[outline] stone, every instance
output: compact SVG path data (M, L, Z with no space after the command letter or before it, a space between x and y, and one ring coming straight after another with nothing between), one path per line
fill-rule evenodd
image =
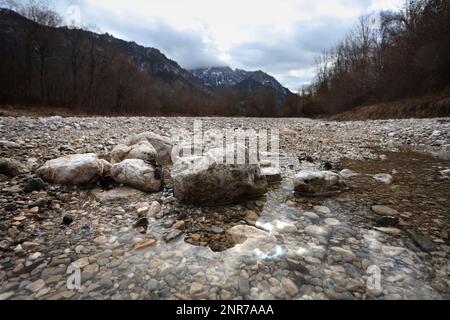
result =
M311 225L309 227L308 225L305 229L306 234L311 235L309 236L317 237L319 236L324 237L328 236L329 232L329 231L327 228L319 226Z
M34 191L39 191L44 190L49 186L40 178L28 178L30 179L25 179L22 184L22 188L25 192L30 193Z
M195 295L201 293L203 290L203 284L197 282L193 282L191 285L190 289L190 293L191 295Z
M231 164L223 163L225 153L220 147L209 151L203 156L194 156L179 158L174 165L172 172L172 176L174 185L174 194L177 199L183 202L197 204L216 205L239 201L250 198L260 196L266 193L267 189L267 181L261 173L259 165L249 163L257 163L257 161L251 161L247 164ZM237 147L237 153L245 154L247 149L239 145ZM228 147L226 152L231 152Z
M161 212L161 205L158 201L154 201L150 204L150 208L149 208L147 213L147 217L153 217L157 215Z
M41 167L37 170L37 174L46 181L66 185L83 185L93 183L99 180L103 174L103 165L102 163L95 154L77 154L75 155L71 155L48 161Z
M183 232L179 230L174 230L170 232L163 237L166 242L169 242L177 238L183 234Z
M145 249L151 246L153 246L156 242L156 240L154 239L149 239L142 241L135 244L134 249L136 251L144 250Z
M371 207L372 211L380 215L387 216L396 216L399 214L398 211L387 206L381 205L375 205Z
M41 279L40 279L31 283L26 286L27 289L33 292L37 292L42 289L45 285L45 281Z
M303 215L312 220L318 220L321 218L318 215L312 212L304 212Z
M144 192L131 188L127 187L119 187L114 189L106 191L100 189L96 189L92 191L92 195L101 203L107 203L111 202L143 197L146 195Z
M136 159L129 159L114 165L111 170L111 176L116 182L121 183L145 192L158 192L163 190L164 186L163 178L160 169L146 163L142 160Z
M185 227L185 222L183 221L177 221L172 227L173 229L180 230L185 230L186 226Z
M299 291L298 288L295 283L291 280L285 277L281 279L281 284L286 293L290 296L293 297L297 295Z
M272 184L275 183L282 181L281 169L276 167L262 167L261 170L261 174L266 178L267 182Z
M12 159L6 158L0 158L0 173L9 177L14 177L23 174L27 173L29 171L27 167L18 161Z
M387 246L382 246L382 249L381 247L383 254L384 254L388 256L397 256L406 251L406 249L401 247Z
M411 237L415 244L424 251L426 252L430 252L437 251L437 245L432 241L428 238L424 236L417 233L411 232Z
M256 212L249 210L248 210L244 213L246 214L245 218L246 222L252 225L255 225L257 222L259 218L258 214Z
M372 177L376 180L381 182L385 184L392 184L393 180L393 177L389 174L377 174Z
M332 192L341 190L345 185L342 178L339 174L329 171L302 171L293 178L295 192L302 194L318 194Z
M324 220L325 224L328 226L337 226L341 224L339 220L332 218L328 218Z
M240 294L244 296L248 294L250 290L250 285L248 276L241 276L238 281L238 283Z
M127 146L131 147L135 145L143 142L147 142L156 150L157 156L157 162L164 165L172 163L172 148L173 148L171 139L151 132L144 132L124 139L121 143L122 146Z
M343 169L343 170L339 172L339 175L344 178L347 179L355 176L359 176L359 174L351 170L347 169Z
M98 245L105 245L108 241L107 237L103 235L104 236L100 236L94 239L94 243L96 243Z
M113 149L110 155L112 164L115 164L119 163L125 159L128 154L131 150L131 147L126 145L120 144Z
M327 207L323 206L314 206L313 209L317 212L324 214L331 214L331 210Z
M397 236L401 234L401 230L396 228L390 227L376 227L374 229L383 233L395 236Z
M85 267L84 267L83 271L88 273L95 274L99 271L99 265L97 264L90 264Z
M139 159L143 160L148 163L155 164L156 164L157 158L157 152L153 146L147 141L142 141L137 144L132 146L130 151L127 155L125 159Z
M65 215L63 218L63 224L67 226L68 226L73 223L74 220L72 216L70 215Z
M72 265L75 268L81 269L83 268L90 264L89 259L88 257L83 257L85 258L81 258L73 262Z
M103 168L103 176L110 176L110 172L112 167L112 164L104 159L100 159L101 164L102 162Z
M12 297L13 297L15 293L14 291L10 291L8 292L7 292L0 294L0 301L7 300Z

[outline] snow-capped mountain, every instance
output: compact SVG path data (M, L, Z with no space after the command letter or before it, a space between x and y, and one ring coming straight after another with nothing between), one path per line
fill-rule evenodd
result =
M229 87L234 87L241 90L246 87L248 91L261 87L256 85L249 86L248 83L259 84L265 87L272 88L276 94L278 102L283 102L286 97L291 94L290 90L284 87L273 77L262 71L251 72L239 69L234 70L229 67L209 67L211 68L206 68L191 70L194 76L202 80L205 85L212 88Z

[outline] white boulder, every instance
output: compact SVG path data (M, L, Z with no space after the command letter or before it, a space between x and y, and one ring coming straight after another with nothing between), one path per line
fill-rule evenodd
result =
M114 165L111 169L111 176L117 183L124 184L145 192L158 192L162 190L164 186L164 184L161 170L139 159L128 159Z
M172 173L175 197L180 201L197 204L219 204L237 201L250 197L263 195L266 191L267 187L267 181L261 172L260 168L255 159L249 159L244 164L228 163L224 161L225 158L229 159L222 148L210 149L204 156L194 156L179 158L174 165ZM236 152L247 152L245 148L238 146ZM227 152L234 152L234 148L227 148Z
M293 180L294 184L294 190L299 193L310 194L325 193L340 190L344 185L343 179L339 174L329 171L302 171L296 175Z
M104 166L101 160L94 154L77 154L63 157L48 161L40 168L37 170L37 174L45 180L49 182L68 185L82 185L96 182L103 174Z

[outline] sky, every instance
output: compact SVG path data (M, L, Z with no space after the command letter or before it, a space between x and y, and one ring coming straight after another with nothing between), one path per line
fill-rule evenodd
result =
M187 69L216 66L228 66L252 71L262 70L272 75L285 86L295 92L314 78L314 61L323 51L332 47L355 25L359 16L374 13L382 10L399 8L403 0L231 0L126 0L63 0L54 2L57 11L68 20L79 17L81 25L93 27L97 31L111 34L119 38L146 46L155 47Z

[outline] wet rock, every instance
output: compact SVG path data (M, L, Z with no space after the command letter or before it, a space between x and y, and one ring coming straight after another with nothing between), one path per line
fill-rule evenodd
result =
M262 168L261 169L261 174L266 178L267 182L272 184L275 183L282 181L282 177L280 168L272 167L264 167Z
M146 195L144 192L132 188L126 187L119 187L111 190L105 191L100 189L96 189L92 191L92 195L101 203L107 203L117 201L142 197Z
M150 206L148 210L147 215L149 217L153 217L157 215L161 212L161 204L157 201L153 201L150 205Z
M15 294L15 292L14 291L10 291L8 292L7 292L0 294L0 301L7 300L14 296Z
M63 224L67 226L68 226L74 222L74 220L72 216L70 215L65 215L63 218Z
M224 151L219 148L210 150L204 157L199 157L193 156L189 157L179 158L174 165L172 175L174 186L174 193L176 198L183 202L198 204L210 204L214 205L241 200L247 198L263 195L266 191L267 186L267 182L260 169L257 164L223 164ZM245 155L245 148L238 146L238 155L241 151Z
M383 217L378 217L375 222L378 227L385 227L383 228L391 227L395 227L399 225L399 219L398 217L382 216Z
M186 226L185 227L185 222L183 221L178 221L171 227L177 230L185 230Z
M27 289L33 292L37 292L42 289L45 285L45 281L41 279L40 279L31 283L26 286Z
M388 256L397 256L406 251L407 249L401 247L389 246L382 246L382 250L383 254L387 255Z
M424 251L426 252L430 252L437 251L437 245L427 237L417 233L411 232L410 234L412 239L416 245Z
M380 215L387 216L396 216L399 214L398 211L387 206L381 205L375 205L371 207L372 211Z
M169 242L177 238L183 234L183 232L179 230L174 230L170 232L163 237L166 242Z
M203 284L197 282L193 282L191 285L190 289L190 293L191 295L195 295L201 293L203 290Z
M297 286L293 281L289 279L284 277L281 281L281 284L286 293L290 296L293 297L297 295L299 291Z
M355 176L359 176L359 174L353 171L348 169L345 169L341 171L340 170L339 175L342 177L346 179L351 178Z
M309 235L314 237L318 237L319 236L324 237L328 236L329 232L329 231L327 228L319 226L314 225L310 225L305 228L305 232Z
M134 159L130 159L114 165L111 170L111 175L114 180L119 183L124 184L145 192L158 192L163 190L164 184L162 177L157 175L159 169L151 165L146 163L142 160Z
M344 185L344 183L341 176L333 172L327 171L303 171L295 175L293 182L294 182L294 190L299 193L310 194L317 194L331 192L341 190Z
M71 155L48 161L42 167L37 170L37 174L41 176L46 181L66 185L80 185L89 184L95 182L101 178L103 174L103 165L102 163L95 154L77 154L75 155Z
M393 177L389 174L378 174L373 176L374 179L381 182L385 184L392 184L393 180Z
M250 224L255 225L257 222L259 218L258 214L256 212L249 210L248 209L245 213L245 221Z
M22 188L25 192L30 193L34 191L39 191L44 190L49 186L40 178L31 178L29 179L25 179L22 183Z
M28 168L24 165L18 161L12 159L4 158L0 158L0 173L9 177L14 177L28 172Z
M396 228L376 227L375 230L382 232L386 234L393 235L393 236L397 236L401 234L401 230Z

